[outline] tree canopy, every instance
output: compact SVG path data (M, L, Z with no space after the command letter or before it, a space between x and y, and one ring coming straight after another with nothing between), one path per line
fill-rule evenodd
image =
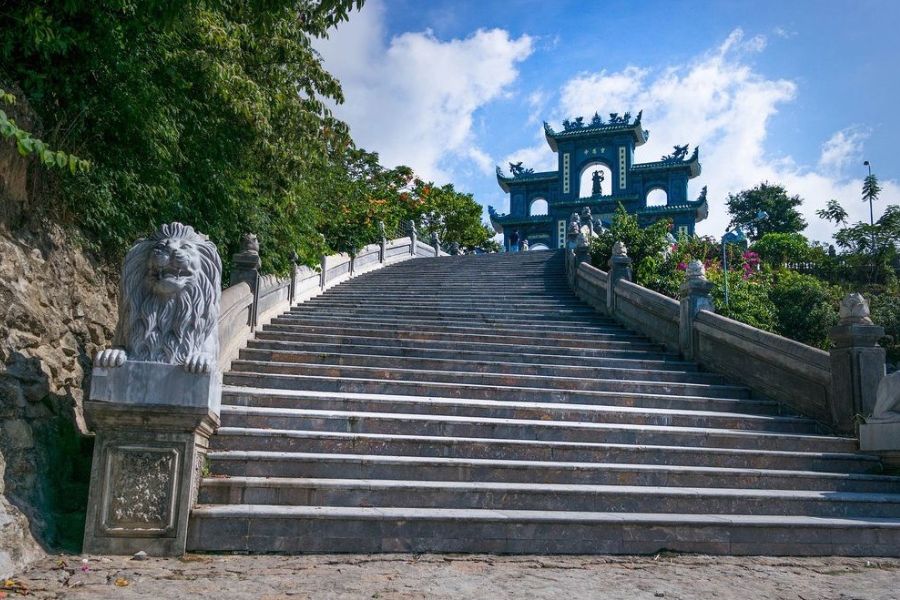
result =
M805 229L807 224L797 208L802 204L802 199L797 195L789 196L783 186L765 182L753 188L729 195L726 202L727 210L731 218L729 228L740 227L744 230L750 240L756 240L768 233L797 233ZM768 214L760 221L757 216L762 211Z
M47 0L3 7L5 21L13 25L0 28L0 88L5 80L20 90L43 124L41 140L86 162L72 174L59 174L53 218L76 226L105 256L115 260L133 240L165 221L182 220L209 234L225 257L235 250L242 232L253 231L261 240L264 270L285 271L293 250L309 265L326 249L349 250L375 240L378 219L390 223L425 214L412 190L417 184L409 168L383 169L376 155L355 147L346 125L334 117L328 107L343 100L340 84L325 68L312 43L361 6L363 0L266 0L236 3L207 0L68 0L64 3ZM450 189L442 208L452 211L444 219L451 224L464 212L466 225L450 225L444 235L473 246L483 240L475 232L481 225L480 207L470 197Z

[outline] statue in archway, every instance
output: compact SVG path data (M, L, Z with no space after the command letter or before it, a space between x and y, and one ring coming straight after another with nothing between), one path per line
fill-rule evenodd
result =
M593 171L592 180L592 196L602 195L602 183L605 178L603 173L599 169Z

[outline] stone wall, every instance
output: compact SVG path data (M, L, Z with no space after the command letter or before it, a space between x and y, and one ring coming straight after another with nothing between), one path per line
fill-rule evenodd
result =
M53 225L44 235L13 234L0 228L0 455L0 461L5 462L4 497L29 518L31 534L46 547L76 549L80 547L90 468L91 439L85 436L81 409L86 390L91 356L112 337L116 312L114 283ZM0 536L0 576L5 570L2 553L17 561L15 546L28 547L21 541L26 534L15 530L25 522L6 506L0 506L0 523L6 518L14 529ZM32 556L26 551L21 559Z

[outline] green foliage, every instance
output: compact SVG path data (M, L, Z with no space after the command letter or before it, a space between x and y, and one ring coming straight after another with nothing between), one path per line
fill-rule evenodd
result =
M836 224L846 224L847 222L848 214L838 202L837 200L832 199L827 202L826 208L817 210L816 215L825 220L830 221Z
M873 286L863 292L870 303L871 318L875 324L882 326L885 330L885 338L879 343L886 349L888 361L894 364L900 364L900 286L896 282L888 286Z
M626 245L628 254L632 259L633 268L639 283L644 275L649 275L657 270L659 266L658 258L668 245L666 237L670 227L669 221L658 221L643 228L639 224L636 216L628 214L621 204L615 211L610 227L599 234L592 242L590 251L592 264L604 270L608 268L607 264L612 255L612 247L618 241L622 241Z
M745 278L744 274L741 269L730 268L727 275L729 298L728 304L725 303L725 273L717 263L707 270L707 278L715 285L711 293L717 313L760 329L768 331L776 331L777 321L777 311L768 294L769 284L768 278L764 277Z
M729 194L726 204L728 212L731 217L729 228L741 226L750 240L757 240L767 233L796 233L804 230L807 224L797 209L802 203L802 199L797 195L789 196L783 186L765 182L749 190L744 190L736 194ZM759 211L767 212L768 217L760 221L756 221Z
M813 255L813 250L806 237L799 233L766 233L751 246L752 250L759 254L761 260L773 266L779 267L787 263L799 263L809 260Z
M456 242L466 249L483 248L487 245L493 236L493 232L483 224L481 219L482 209L471 194L461 193L455 190L451 183L438 188L434 184L417 180L413 193L417 201L410 217L420 223L423 235L429 240L432 233L437 233L442 244Z
M19 154L24 157L35 155L45 167L61 169L67 169L73 174L86 171L90 168L90 162L59 150L52 150L41 140L32 136L32 134L20 128L4 111L0 109L0 135L5 139L14 140ZM16 96L0 88L0 102L13 106L16 102Z
M875 174L868 174L864 181L862 192L862 200L865 202L873 202L878 199L881 191L881 187Z
M840 289L829 285L815 277L786 270L782 270L775 275L768 294L775 308L776 316L775 332L808 345L825 349L829 347L828 330L838 322L837 307L840 300Z
M5 9L4 19L15 26L0 28L0 71L17 83L49 131L48 143L68 147L93 163L94 169L61 181L57 219L77 225L111 258L118 257L134 239L166 220L185 220L211 236L224 256L235 250L241 233L254 230L262 240L264 269L283 272L294 249L306 263L314 262L321 243L315 231L325 216L317 203L338 185L332 178L317 176L334 171L351 145L344 125L332 117L325 103L342 101L340 85L323 67L311 41L348 16L358 0L330 0L314 3L297 0L270 0L254 3L213 3L194 1L71 0L19 3Z

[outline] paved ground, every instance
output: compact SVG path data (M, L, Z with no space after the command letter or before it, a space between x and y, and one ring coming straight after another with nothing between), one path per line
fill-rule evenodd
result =
M565 600L618 598L637 599L650 598L681 599L713 598L792 599L900 599L900 559L789 558L742 558L672 555L647 557L518 557L439 555L221 556L215 555L193 555L178 559L149 559L141 561L123 557L89 557L85 564L78 556L50 557L32 565L25 573L4 582L7 598L19 597L16 589L34 599L61 598L76 600L152 598L160 600L181 598L227 600L324 599L470 599Z

